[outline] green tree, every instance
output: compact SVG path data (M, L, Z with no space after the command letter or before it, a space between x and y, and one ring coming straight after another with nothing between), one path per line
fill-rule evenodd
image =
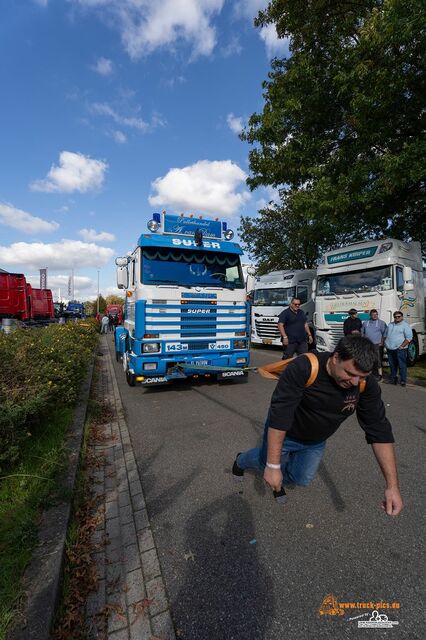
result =
M387 236L420 240L425 247L426 230L424 166L426 147L424 135L424 109L425 15L423 3L418 0L339 0L272 0L266 11L260 13L256 21L258 26L275 23L279 37L289 37L292 55L287 59L273 61L269 79L263 84L265 103L262 114L253 114L242 138L255 146L249 153L251 175L248 180L250 188L270 185L280 189L281 206L270 205L268 215L261 211L261 220L273 230L279 228L278 215L288 231L285 240L299 249L305 223L309 242L302 261L309 265L313 254L354 239ZM246 248L262 262L268 262L268 246L256 237L256 226L261 237L265 232L255 218L251 223L244 217L241 226L241 236Z
M113 294L106 296L105 300L106 304L118 304L123 305L125 301L123 296Z

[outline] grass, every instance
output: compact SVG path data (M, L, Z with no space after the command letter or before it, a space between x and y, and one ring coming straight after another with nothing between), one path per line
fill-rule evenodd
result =
M426 380L426 355L422 355L413 367L408 367L408 378L415 378L421 380Z
M21 578L31 557L33 549L37 543L37 526L41 510L54 503L63 496L62 478L66 460L65 439L73 413L73 407L55 411L44 424L42 432L29 435L24 449L23 462L3 475L0 481L0 640L5 640L7 630L17 614L22 596Z
M422 355L418 360L414 366L408 367L407 371L408 375L408 379L412 379L425 380L426 382L426 355ZM384 374L388 376L390 371L388 367L384 367Z

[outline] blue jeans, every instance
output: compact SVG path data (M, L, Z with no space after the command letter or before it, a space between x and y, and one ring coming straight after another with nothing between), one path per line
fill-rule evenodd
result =
M387 351L390 368L390 377L393 382L397 379L398 368L399 370L400 378L400 382L405 384L407 380L407 349L388 350Z
M283 445L281 456L281 468L283 475L283 480L284 484L295 484L305 486L309 485L313 480L325 451L326 442L325 440L313 443L304 443L294 440L290 437L286 435ZM237 461L238 466L242 469L249 469L249 468L261 470L265 469L267 454L267 435L268 431L269 415L264 430L262 445L260 448L253 448L239 455Z

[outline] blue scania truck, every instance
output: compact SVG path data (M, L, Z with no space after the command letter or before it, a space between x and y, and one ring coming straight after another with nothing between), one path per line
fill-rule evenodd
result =
M124 325L115 330L115 347L117 360L121 360L128 385L159 385L183 378L215 375L220 380L246 377L249 363L249 338L250 312L240 260L242 249L233 240L234 233L223 220L171 214L163 212L154 214L147 226L149 232L141 235L134 251L127 256L116 258L118 287L126 290L126 299Z

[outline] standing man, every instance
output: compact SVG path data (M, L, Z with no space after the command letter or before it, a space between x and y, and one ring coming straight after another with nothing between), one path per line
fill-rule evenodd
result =
M383 378L382 373L382 368L384 337L387 327L386 323L378 318L378 311L375 309L371 309L369 320L365 321L362 326L362 335L370 339L375 346L376 352L376 362L373 368L373 373L381 382Z
M105 314L104 314L101 321L101 331L102 335L104 332L105 334L108 332L109 320L108 316Z
M385 344L388 356L390 368L390 377L389 382L396 385L398 381L397 375L399 370L401 386L405 387L407 379L407 352L408 346L414 336L411 328L408 323L404 320L402 311L396 311L393 315L394 321L388 325L385 336Z
M386 417L379 384L370 374L376 358L374 345L367 338L360 336L342 337L333 353L316 353L319 366L317 376L310 386L306 386L312 374L310 360L303 356L296 358L283 371L273 394L265 427L262 446L237 455L232 470L233 478L241 480L245 469L251 468L264 470L264 480L275 492L281 492L282 483L307 486L313 480L325 450L326 441L355 410L359 424L364 431L367 443L372 445L373 452L386 482L383 507L388 515L397 515L403 506L399 488L391 425ZM359 384L364 381L364 391Z
M362 327L362 322L357 316L357 310L353 308L349 310L349 317L344 321L343 328L343 332L345 336L352 335L360 335Z
M280 313L278 321L278 328L280 332L283 345L283 359L291 358L294 354L302 354L308 352L308 343L312 344L312 338L306 318L305 314L300 308L301 304L301 300L296 297L292 299L289 307Z

